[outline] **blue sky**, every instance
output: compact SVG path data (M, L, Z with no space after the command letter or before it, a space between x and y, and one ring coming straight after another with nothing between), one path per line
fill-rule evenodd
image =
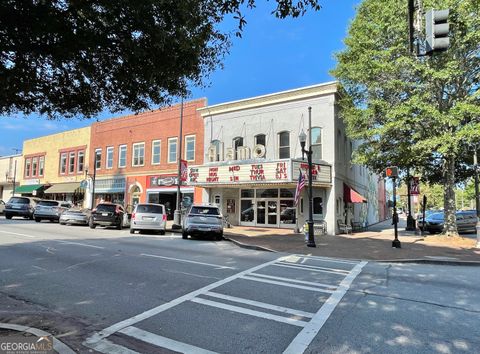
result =
M301 18L280 20L269 14L274 7L274 0L268 2L259 0L257 8L247 12L247 25L241 38L235 38L229 54L224 61L224 70L218 69L210 78L211 85L206 88L192 88L192 98L207 97L210 105L311 85L333 80L328 71L335 67L334 53L342 49L348 26L355 14L355 7L361 0L322 0L322 9L317 12L310 12ZM49 121L41 117L33 116L26 118L20 114L7 117L0 117L0 156L14 154L14 148L22 148L24 140L89 125L92 120L67 120ZM120 115L104 112L98 119L110 118ZM231 20L224 25L228 28L233 28L234 24Z

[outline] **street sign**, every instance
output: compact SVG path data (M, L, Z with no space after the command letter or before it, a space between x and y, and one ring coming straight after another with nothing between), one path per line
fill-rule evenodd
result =
M84 189L86 189L88 186L88 180L82 180L80 183L80 187Z
M386 177L394 178L398 177L398 167L396 166L386 167L385 173Z

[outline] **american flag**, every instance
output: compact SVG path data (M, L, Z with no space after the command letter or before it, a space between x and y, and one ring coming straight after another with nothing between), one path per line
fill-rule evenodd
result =
M305 186L306 181L305 180L305 175L303 175L301 170L299 170L299 175L296 189L295 196L295 206L297 206L300 198L300 195L302 190Z

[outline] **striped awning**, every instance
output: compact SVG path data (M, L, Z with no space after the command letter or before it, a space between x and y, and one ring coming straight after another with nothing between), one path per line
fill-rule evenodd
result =
M52 186L45 191L46 194L65 193L74 193L80 190L80 182L70 182L68 183L61 183L52 185Z

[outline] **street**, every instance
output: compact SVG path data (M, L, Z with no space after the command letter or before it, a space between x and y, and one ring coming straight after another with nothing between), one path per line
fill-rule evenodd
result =
M130 236L128 229L121 230L67 226L47 222L37 223L23 219L6 220L0 217L0 322L20 324L43 329L65 343L76 352L131 353L211 352L228 353L473 353L480 347L480 290L477 267L411 264L390 264L247 250L226 241L182 240L179 234Z

